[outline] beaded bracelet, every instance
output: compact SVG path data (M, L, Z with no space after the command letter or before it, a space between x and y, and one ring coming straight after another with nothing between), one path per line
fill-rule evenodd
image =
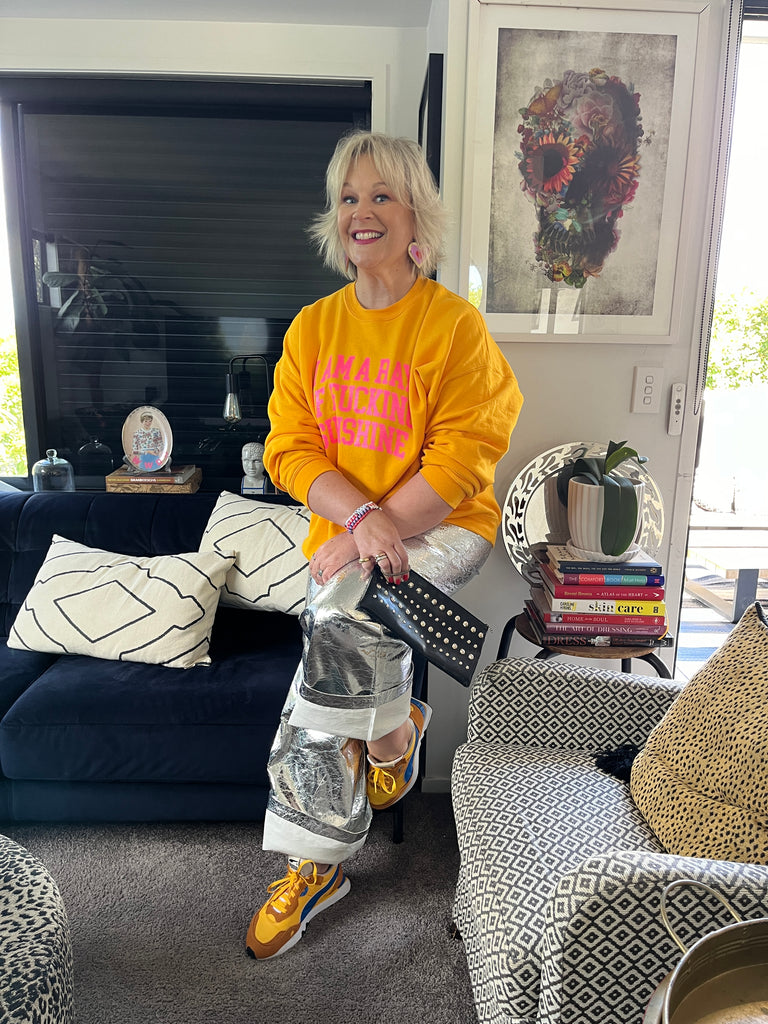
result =
M369 513L376 510L380 510L380 506L370 501L360 506L354 510L345 523L345 528L349 533L353 533L355 529Z

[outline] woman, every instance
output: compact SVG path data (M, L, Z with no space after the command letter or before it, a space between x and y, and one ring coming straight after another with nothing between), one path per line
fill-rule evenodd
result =
M492 548L500 517L492 486L496 462L504 455L523 400L513 374L476 309L429 278L440 255L444 216L435 185L419 147L411 141L357 130L339 142L326 175L327 209L311 230L328 265L346 274L352 283L301 311L287 332L269 407L271 430L266 440L265 467L275 485L307 504L313 514L305 549L311 563L306 608L302 616L305 653L289 694L269 759L271 790L264 826L264 848L289 855L288 869L248 928L247 949L260 960L282 953L298 942L308 920L343 897L350 889L341 864L364 844L373 808L386 808L403 797L417 779L419 747L432 710L411 696L411 650L368 618L357 606L376 563L391 582L407 580L410 565L449 593L476 575Z

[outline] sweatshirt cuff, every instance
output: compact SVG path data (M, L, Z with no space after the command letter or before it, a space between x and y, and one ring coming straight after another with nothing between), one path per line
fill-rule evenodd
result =
M434 465L426 465L421 468L421 475L437 494L454 509L468 496L465 490L452 475L442 468Z

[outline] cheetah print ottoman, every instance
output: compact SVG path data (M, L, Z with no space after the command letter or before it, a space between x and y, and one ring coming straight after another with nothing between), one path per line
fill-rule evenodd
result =
M679 855L768 865L768 621L760 603L749 606L725 643L690 680L653 731L632 767L631 792L638 808L668 852Z
M58 887L44 866L28 851L8 838L0 835L0 1020L5 1024L70 1024L74 1021L72 971L72 953L67 915Z

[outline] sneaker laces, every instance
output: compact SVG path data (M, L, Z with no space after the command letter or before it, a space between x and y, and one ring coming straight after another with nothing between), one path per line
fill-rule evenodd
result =
M274 894L269 901L280 913L286 913L296 902L303 889L307 886L317 882L317 868L313 863L313 869L310 875L303 875L300 869L295 869L289 865L285 876L269 885L268 892Z
M395 792L396 786L396 779L390 772L385 769L373 765L370 769L368 778L373 788L374 792L379 789L387 795L391 795Z
M401 764L408 756L419 737L418 730L413 722L411 722L411 736L402 755L390 761L378 764L369 757L370 768L368 775L368 779L374 791L379 789L388 796L394 795L397 785L396 777L387 769Z

